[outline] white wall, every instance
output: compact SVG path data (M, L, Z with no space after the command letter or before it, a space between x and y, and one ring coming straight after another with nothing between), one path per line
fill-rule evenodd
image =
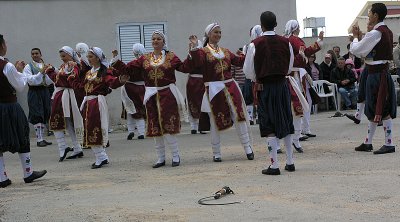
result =
M333 49L334 46L338 46L342 49L341 50L340 56L341 54L342 56L348 52L346 47L348 43L350 43L348 36L337 36L335 37L325 37L322 49L318 52L316 54L316 61L317 63L321 63L327 51ZM317 39L318 38L314 38L308 37L303 39L305 43L307 47L314 43Z
M259 23L259 17L262 12L268 10L276 13L278 21L277 33L282 33L285 22L296 17L296 4L295 0L207 0L198 1L190 0L118 0L111 1L91 0L82 1L71 0L38 0L0 1L0 23L1 31L7 41L8 49L7 57L12 61L21 60L30 61L30 49L34 47L41 48L45 62L59 66L58 49L65 45L73 47L79 42L85 42L91 46L97 46L102 48L107 56L111 57L111 50L117 47L116 24L124 22L153 22L162 21L167 22L168 47L182 59L186 57L188 45L188 37L191 33L202 37L205 27L212 22L219 22L222 28L222 40L220 45L234 51L248 42L248 30L254 25ZM108 96L108 100L112 123L118 123L121 109L121 103L119 99L119 89ZM177 85L184 94L186 75L177 73ZM18 96L27 114L26 91Z

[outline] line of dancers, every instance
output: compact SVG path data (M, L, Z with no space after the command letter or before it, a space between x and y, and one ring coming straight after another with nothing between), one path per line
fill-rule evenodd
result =
M283 139L286 149L286 161L285 170L291 172L295 171L293 147L299 152L303 152L299 141L301 132L301 123L303 118L303 128L306 134L312 135L309 126L311 98L309 93L312 83L305 69L308 57L321 49L323 42L323 31L317 41L308 48L298 36L300 26L296 20L291 20L286 24L284 37L275 33L276 15L268 10L260 15L260 24L252 28L252 42L246 46L244 52L239 51L235 54L219 45L222 35L222 28L217 22L206 26L202 43L194 34L189 37L189 53L183 62L166 47L166 37L162 31L154 31L152 35L153 52L146 52L142 44L133 45L134 59L126 64L119 59L117 51L113 51L113 57L110 63L100 47L89 47L83 43L79 43L76 51L67 45L59 49L59 56L63 63L58 69L41 61L35 63L35 71L29 75L22 73L24 62L18 61L15 66L1 58L2 80L0 110L8 119L2 119L2 133L0 137L0 181L3 188L12 182L7 178L2 153L7 151L20 153L22 165L29 170L24 170L26 182L30 182L44 175L45 171L32 171L30 166L29 147L29 129L26 118L16 100L15 90L22 90L27 83L55 84L48 127L54 132L59 150L59 161L83 157L82 146L91 148L96 158L91 169L98 169L109 163L110 159L105 149L108 144L109 114L105 97L114 89L121 87L121 97L126 114L128 125L128 140L132 139L136 128L139 140L145 137L153 137L157 156L153 168L166 166L166 145L170 148L172 156L172 167L180 166L181 160L177 136L181 129L181 122L191 120L192 134L200 130L202 121L209 125L213 162L222 162L220 132L234 125L247 159L254 160L252 138L249 127L249 119L242 93L238 85L231 75L231 65L242 67L247 78L258 84L257 95L259 123L261 137L265 137L271 161L270 165L261 171L264 175L280 175L279 163L277 158L279 139ZM372 85L378 89L372 92L365 88L366 113L371 122L369 126L370 130L374 123L383 119L387 140L384 148L394 152L394 147L391 142L391 119L395 117L396 111L390 99L392 91L387 91L388 86L392 86L391 78L387 78L387 62L390 58L390 52L384 49L392 45L392 34L384 24L386 5L379 3L374 3L370 12L370 19L376 26L360 41L361 34L355 26L353 31L356 36L350 50L357 54L366 55L371 51L376 52L371 56L372 62L368 63L368 76L365 85ZM175 71L189 74L187 104L176 85ZM5 56L7 49L3 36L1 36L1 56ZM71 136L73 147L66 146L65 131ZM379 41L375 39L371 48L370 33L380 37ZM367 150L373 149L368 140L362 146ZM41 121L34 129L43 129ZM19 124L9 124L14 120ZM6 131L14 135L7 135Z

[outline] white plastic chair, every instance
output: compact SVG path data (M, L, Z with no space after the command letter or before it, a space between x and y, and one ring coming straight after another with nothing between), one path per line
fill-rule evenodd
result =
M326 98L326 109L329 110L329 102L328 98L331 97L333 97L334 105L335 103L336 110L338 110L338 107L336 99L337 89L337 85L328 81L324 80L315 80L317 81L313 81L313 87L321 99ZM331 91L330 93L326 93L324 89L323 84L326 84L330 90ZM313 106L316 114L318 109L318 104Z

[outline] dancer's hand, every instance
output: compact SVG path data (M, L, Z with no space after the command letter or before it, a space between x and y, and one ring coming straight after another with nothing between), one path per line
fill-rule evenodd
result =
M120 80L121 83L124 84L130 79L130 76L128 75L121 75L119 80Z
M374 120L374 122L378 123L382 121L382 115L375 115Z
M115 49L112 51L113 57L114 58L118 56L118 50Z
M15 66L18 72L23 72L23 70L25 66L26 65L24 61L17 61L15 64Z
M44 73L48 74L50 71L54 70L54 67L52 65L48 64L44 66L47 68L45 69Z
M324 36L324 31L321 31L319 34L319 39L322 40L323 40Z
M354 25L353 24L352 29L353 37L355 38L359 38L360 36L359 37L360 31L360 27L359 29L358 23Z
M189 38L190 42L189 43L189 50L193 49L194 48L198 47L198 39L196 35L191 35Z

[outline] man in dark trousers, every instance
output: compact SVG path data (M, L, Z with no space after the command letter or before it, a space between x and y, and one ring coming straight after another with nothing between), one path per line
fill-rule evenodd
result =
M34 180L44 176L47 172L46 170L40 171L33 171L31 162L30 151L29 128L28 122L24 112L18 102L17 103L16 91L22 91L26 84L26 79L24 75L20 73L24 67L24 62L17 61L16 66L4 60L7 51L7 47L3 35L0 35L0 189L9 186L11 182L8 177L5 168L3 153L8 151L9 152L14 153L18 152L23 170L25 183L30 183Z
M354 39L350 47L350 52L358 57L365 57L366 68L368 74L365 83L359 86L361 91L365 93L365 114L370 122L368 126L368 135L364 142L354 150L358 151L365 151L369 152L373 150L372 141L377 125L382 120L385 136L385 144L378 150L374 151L374 154L382 154L395 152L395 148L392 137L393 133L392 124L392 119L396 118L397 107L394 83L388 71L389 67L389 61L393 59L393 33L383 22L387 14L387 9L385 4L381 3L373 3L368 13L369 25L373 27L371 31L367 32L363 39L359 41L362 34L357 25L353 26L352 30Z
M46 65L42 59L41 49L37 48L33 48L31 51L32 62L26 65L23 71L28 78L27 82L29 86L28 97L29 116L28 117L29 122L33 125L35 130L37 141L37 147L44 147L53 143L47 142L44 138L44 130L48 121L50 117L50 106L51 96L48 87L50 85L53 83L47 75L43 73L43 67Z
M293 119L291 111L290 94L287 77L293 66L293 50L287 38L277 35L274 30L277 25L275 14L269 11L261 13L260 19L263 32L263 35L252 41L247 51L244 67L244 72L247 78L259 83L262 85L262 90L258 92L258 97L259 105L258 107L260 130L261 137L267 137L266 143L270 145L269 153L271 161L271 165L266 169L262 170L262 174L273 175L279 175L280 173L277 155L278 144L278 140L283 138L286 148L286 154L287 156L285 170L292 172L295 168L293 157L292 141L291 136L294 132Z

